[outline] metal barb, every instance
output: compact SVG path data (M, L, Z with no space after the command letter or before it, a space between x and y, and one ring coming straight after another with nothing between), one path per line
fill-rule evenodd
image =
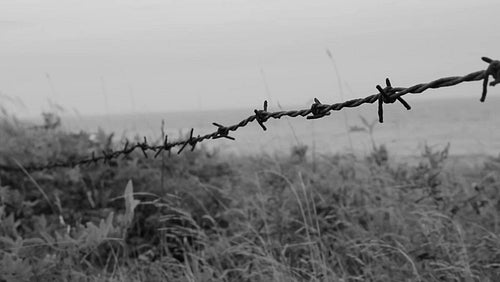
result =
M213 137L213 139L226 138L231 140L235 140L235 138L228 135L229 133L229 128L221 125L217 123L213 122L213 125L218 127L217 131L217 135Z
M483 90L482 95L480 99L481 102L484 102L486 98L487 93L487 89L489 77L491 75L494 79L495 80L488 84L491 86L494 86L499 83L500 83L500 61L496 60L493 60L487 57L482 57L482 61L489 63L489 65L485 72L483 82Z
M264 101L263 110L254 110L255 116L255 117L257 121L264 131L268 130L264 124L269 118L267 110L268 104L267 100Z
M150 147L147 144L147 142L143 143L137 143L137 145L136 146L141 149L142 152L145 158L149 158L148 157L146 150ZM144 140L146 141L145 137Z
M314 98L314 102L311 106L311 112L312 116L308 116L307 119L317 119L330 115L330 112L328 111L325 112L324 110L329 106L324 104L323 104L316 98Z
M376 88L379 92L378 97L378 110L379 122L383 124L383 104L391 104L397 101L398 101L408 110L412 109L411 108L411 107L403 98L399 96L393 97L397 92L392 86L391 82L390 82L389 78L386 78L386 86L387 87L383 88L379 85L376 86Z
M191 147L192 145L191 151L194 151L196 145L201 138L201 137L199 134L194 140L193 138L190 142Z
M184 141L182 146L178 152L179 155L189 143L190 144L193 146L193 149L196 143L194 143L194 145L192 145L193 135L194 128L192 128L190 132L189 139L185 141Z
M168 142L168 135L165 135L163 143L163 145L159 147L158 151L155 153L154 158L157 158L160 153L165 150L168 150L170 153L170 148Z
M168 142L168 135L165 135L164 143L163 144L163 148L161 149L168 151L170 157L172 145L169 143Z

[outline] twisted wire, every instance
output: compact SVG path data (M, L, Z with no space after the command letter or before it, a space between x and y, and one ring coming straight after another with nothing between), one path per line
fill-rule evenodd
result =
M255 121L257 121L263 130L268 130L264 124L268 119L279 119L284 116L291 117L296 117L300 116L309 119L313 119L322 118L330 114L331 111L339 111L345 108L352 108L360 106L364 104L372 104L378 101L379 103L378 113L380 122L383 122L383 109L381 105L400 101L408 110L412 108L401 97L408 94L419 94L429 89L434 89L453 86L466 82L478 81L483 80L483 91L480 99L481 103L485 101L489 76L492 75L495 80L488 85L493 86L500 82L500 61L490 59L484 56L482 60L490 64L486 70L477 71L463 76L456 76L440 78L430 82L417 84L408 88L400 87L392 87L389 79L386 79L386 88L376 85L379 93L360 98L344 101L346 102L331 104L322 104L316 97L310 108L305 109L271 112L267 112L267 101L264 101L264 106L262 110L254 110L255 114L250 116L236 124L227 127L214 122L213 125L219 128L215 131L204 135L193 136L194 129L191 129L189 137L187 139L169 142L167 135L161 145L149 145L145 136L143 142L138 142L132 145L127 141L123 149L114 151L102 151L98 157L94 151L90 157L83 157L78 160L55 161L44 164L31 164L24 166L17 165L17 167L0 164L0 170L9 171L37 171L47 169L52 169L62 167L74 167L78 165L84 165L96 163L100 161L106 163L111 160L122 156L126 156L137 150L141 150L145 157L148 158L148 152L155 152L154 157L156 158L162 151L166 151L170 152L172 148L180 146L179 155L189 144L193 151L197 143L210 139L226 138L231 140L235 139L228 134L232 131L235 131Z

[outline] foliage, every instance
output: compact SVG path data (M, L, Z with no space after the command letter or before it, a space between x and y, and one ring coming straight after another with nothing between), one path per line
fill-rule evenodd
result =
M394 161L384 144L377 146L372 138L373 152L366 158L353 155L328 155L311 163L307 158L307 147L295 147L289 156L259 156L243 158L225 158L203 148L168 157L153 159L136 154L105 164L29 173L0 172L0 281L500 281L500 248L498 211L500 207L500 157L492 157L479 164L456 166L458 161L448 154L449 147L437 150L427 145L414 163ZM33 161L40 162L56 159L75 158L95 150L105 150L124 145L110 134L68 133L52 127L27 128L17 121L4 119L0 129L0 163L12 165ZM365 120L364 124L372 134L373 125Z

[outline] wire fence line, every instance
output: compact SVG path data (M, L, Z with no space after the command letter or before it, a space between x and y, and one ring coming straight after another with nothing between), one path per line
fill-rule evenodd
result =
M329 104L324 104L314 97L314 103L307 109L271 112L268 111L267 101L264 101L263 109L255 109L254 114L236 124L229 126L224 126L215 122L213 124L218 130L208 134L194 136L194 129L192 128L189 135L186 139L171 142L166 134L161 145L150 145L145 136L143 141L132 144L127 141L125 145L121 150L103 151L97 155L95 151L89 156L76 160L54 161L43 164L28 164L22 165L18 163L14 166L0 164L0 170L9 171L36 171L64 167L74 167L78 165L94 164L100 161L104 163L121 156L126 156L139 149L148 159L148 152L154 152L154 159L165 151L171 152L174 147L180 147L177 153L179 154L189 145L193 151L197 144L206 140L223 138L236 140L228 134L256 121L264 131L268 128L263 124L270 119L279 119L284 116L291 117L305 117L309 119L317 119L330 115L331 111L339 111L345 108L352 108L367 104L378 102L378 112L379 122L383 124L383 105L398 102L402 104L407 110L411 109L410 105L401 97L408 94L418 94L430 89L454 86L464 82L483 81L483 87L480 101L484 102L486 98L488 85L494 86L500 82L500 61L491 59L487 57L482 57L483 61L489 64L486 70L477 71L463 76L456 76L440 78L427 83L421 83L407 88L401 87L393 87L389 79L385 81L385 88L379 85L375 86L379 93L360 98L345 101L341 103ZM488 84L490 74L494 80Z

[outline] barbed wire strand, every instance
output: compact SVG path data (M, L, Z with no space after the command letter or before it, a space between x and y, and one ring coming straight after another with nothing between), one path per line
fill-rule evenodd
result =
M264 100L263 109L259 110L255 109L254 114L236 124L227 127L215 122L211 123L218 129L210 134L193 136L195 129L191 128L188 139L169 142L166 134L162 145L150 145L145 136L143 141L131 145L128 139L122 150L108 151L102 151L98 157L94 151L89 157L78 160L55 161L44 164L32 164L21 167L26 171L37 171L65 167L74 167L78 165L96 164L100 161L107 163L111 160L122 156L126 156L137 150L141 150L145 158L149 157L148 152L153 150L155 159L162 151L170 151L175 147L179 146L178 155L189 145L192 152L198 143L211 139L225 138L231 140L236 138L229 136L231 131L235 131L255 121L266 131L267 127L263 124L270 119L279 119L284 116L291 117L305 117L309 119L317 119L330 115L330 111L339 111L345 108L352 108L367 104L378 102L378 112L379 122L383 124L383 105L399 101L407 110L411 109L410 105L401 97L408 94L419 94L427 90L453 86L462 83L483 80L483 90L480 99L481 103L485 101L487 92L489 78L490 74L494 79L489 85L494 86L500 82L500 61L491 59L486 56L481 59L490 65L486 70L477 71L463 76L456 76L440 78L430 82L418 84L407 88L401 87L393 87L388 77L385 88L379 85L375 86L379 93L360 98L345 101L341 103L329 104L324 104L314 97L314 102L309 109L268 112L268 103ZM9 171L24 171L19 167L0 164L0 170Z

